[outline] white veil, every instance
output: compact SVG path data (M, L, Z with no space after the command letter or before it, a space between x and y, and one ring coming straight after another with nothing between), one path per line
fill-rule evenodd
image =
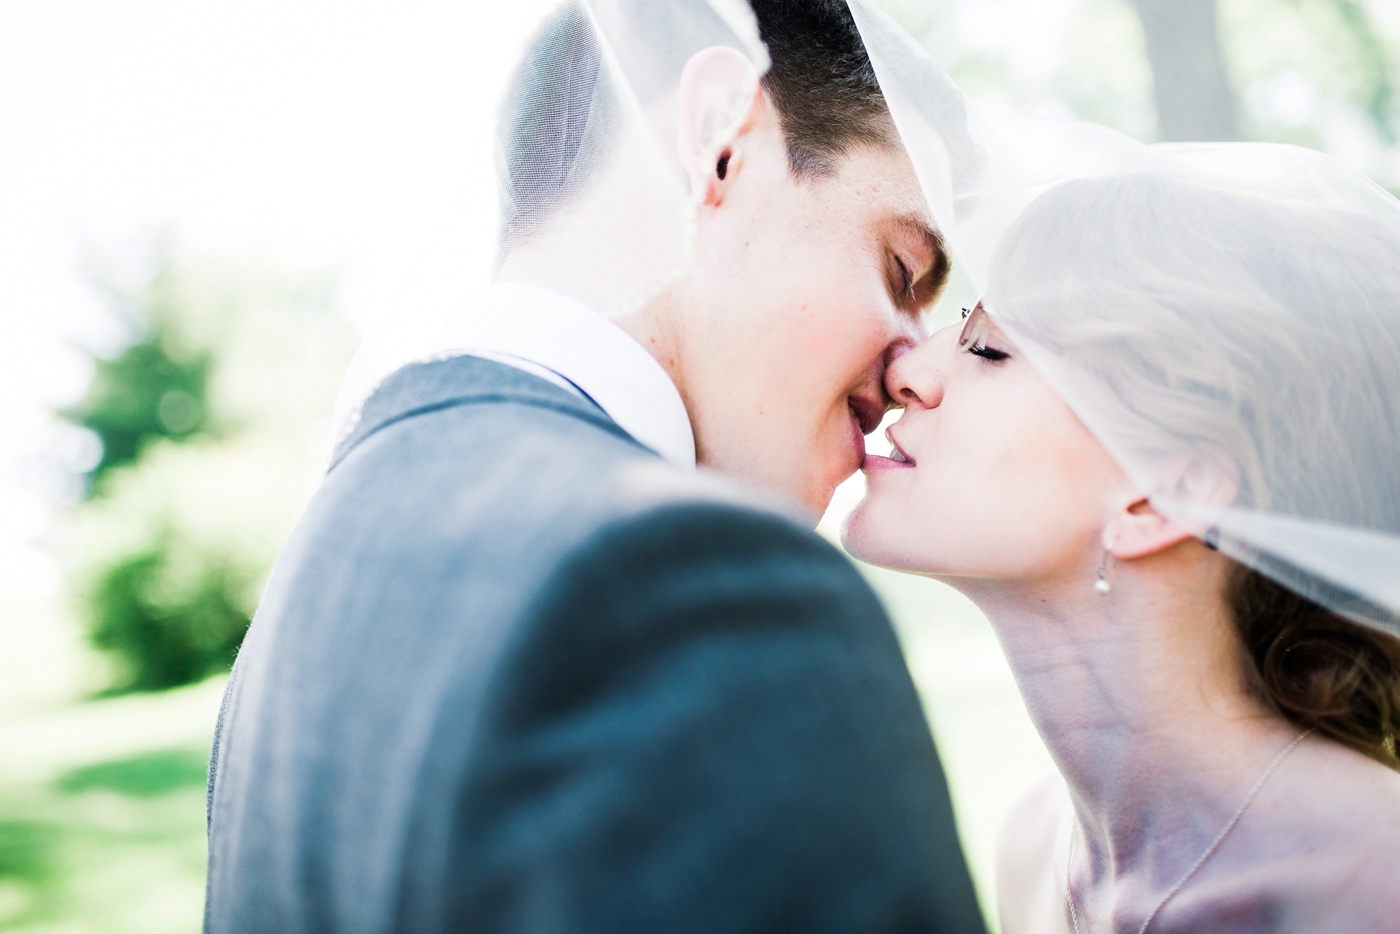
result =
M502 75L497 56L487 56L479 81L459 90L465 103L500 94L493 126L482 126L478 137L479 161L462 167L462 191L455 199L482 212L473 224L494 234L477 238L473 254L460 256L460 269L473 270L458 287L467 290L499 281L538 286L568 295L608 318L625 314L687 269L691 260L694 208L677 141L678 93L688 63L702 49L731 49L742 64L730 82L707 84L706 112L719 128L712 142L717 152L724 145L723 130L744 113L769 63L753 12L745 0L514 0L509 10L481 11L493 47L513 50L514 70ZM424 316L405 313L381 322L367 334L342 388L336 421L345 431L376 384L401 364L441 352L446 309Z
M497 171L502 227L496 274L511 281L543 285L572 296L605 316L623 314L685 270L690 260L693 208L677 145L677 92L688 62L700 51L721 46L736 51L752 65L746 80L719 90L728 97L717 110L734 122L746 109L769 62L752 11L744 0L568 0L553 6L529 46L502 105L497 128Z
M978 173L951 172L936 141L943 133L936 116L965 105L940 68L867 0L849 0L867 48L931 205L939 205L956 259L982 296L983 306L1161 511L1230 556L1330 610L1400 636L1400 201L1363 175L1320 153L1295 147L1258 144L1142 145L1102 127L1063 121L966 119L980 156Z

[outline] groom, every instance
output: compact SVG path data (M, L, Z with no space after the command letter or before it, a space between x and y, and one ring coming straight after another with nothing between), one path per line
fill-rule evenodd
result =
M278 932L983 931L937 757L893 632L874 596L845 558L809 530L838 483L860 467L864 440L887 408L884 367L919 335L919 314L942 286L949 265L842 1L752 0L773 65L733 133L711 148L702 101L706 68L688 69L679 136L699 210L692 273L616 322L553 290L498 284L476 297L476 320L448 343L472 351L400 369L370 397L279 561L230 680L210 765L207 932ZM571 80L540 79L529 55L517 79L571 93L596 65L573 56ZM565 11L539 39L577 49L585 18ZM501 282L524 279L528 242L503 257ZM552 209L547 199L506 224L538 224Z

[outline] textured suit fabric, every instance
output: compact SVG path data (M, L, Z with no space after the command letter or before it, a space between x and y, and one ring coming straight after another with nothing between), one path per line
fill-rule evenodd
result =
M585 399L499 363L461 357L403 368L373 395L279 559L228 686L210 765L207 932L566 932L983 931L934 748L893 633L873 594L843 556L795 521L716 479L675 469L638 444Z

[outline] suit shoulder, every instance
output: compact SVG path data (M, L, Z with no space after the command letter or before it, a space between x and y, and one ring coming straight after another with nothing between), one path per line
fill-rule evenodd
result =
M770 494L748 487L705 469L687 471L656 459L634 460L619 464L609 479L620 522L648 521L671 516L678 510L698 514L747 515L752 521L784 526L810 534L810 523L797 503L779 494Z
M566 564L581 560L590 564L600 554L610 559L606 563L615 567L624 558L647 568L727 569L731 576L759 571L759 563L766 562L764 573L776 573L780 564L785 572L796 573L798 566L816 567L829 577L828 584L873 594L853 563L838 548L813 530L811 516L785 497L747 487L711 472L684 470L654 459L622 465L612 472L589 520L560 559Z
M755 644L787 645L794 658L820 646L847 646L812 664L820 667L839 656L844 665L878 647L883 662L904 666L892 628L876 594L848 557L792 515L722 481L649 472L629 475L626 491L602 521L591 524L551 561L529 612L531 639L559 627L580 634L579 618L586 618L589 639L638 636L654 650L669 641L728 641L740 632L751 653Z

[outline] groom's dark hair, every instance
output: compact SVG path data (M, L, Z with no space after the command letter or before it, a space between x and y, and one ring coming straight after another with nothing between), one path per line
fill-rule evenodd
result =
M608 114L615 105L606 83L600 83L601 58L589 19L579 3L567 3L542 25L514 73L504 101L499 137L504 168L502 252L528 239L558 204L583 188L608 155L592 148L606 133ZM873 69L845 0L749 0L772 63L762 83L779 116L792 175L801 178L824 177L834 172L840 157L857 146L889 144L894 138L893 126ZM639 17L658 0L637 0Z
M830 175L840 157L856 146L889 144L894 137L894 128L876 75L845 0L748 0L757 17L761 37L769 49L771 65L762 82L781 120L790 168L798 177Z

